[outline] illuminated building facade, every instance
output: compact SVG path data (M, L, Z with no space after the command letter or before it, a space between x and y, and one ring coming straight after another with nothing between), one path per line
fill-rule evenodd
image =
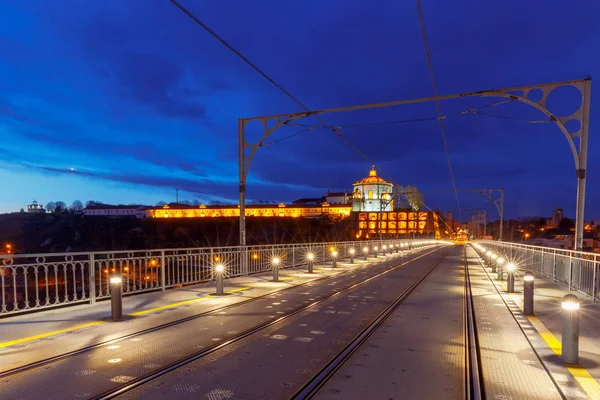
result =
M353 184L353 188L352 211L357 212L376 212L393 211L394 207L392 196L393 184L384 180L378 176L374 165L368 176Z
M363 238L375 237L379 235L388 237L415 234L432 236L439 238L439 221L438 214L430 211L424 212L415 212L407 210L395 210L392 195L393 184L378 177L374 165L368 176L361 180L354 183L352 194L344 192L329 192L321 198L310 198L300 199L289 205L284 204L272 205L246 205L246 217L279 218L317 218L325 216L331 216L339 220L352 216L356 222L356 238ZM240 209L238 205L233 205L195 206L172 203L167 205L149 208L144 211L146 217L163 219L194 218L234 218L239 217Z
M286 205L282 203L278 205L250 205L246 206L245 213L247 217L281 217L304 218L314 218L326 215L337 216L344 218L350 215L352 208L348 205L331 205L326 202L319 204L312 204ZM147 210L147 216L151 218L208 218L231 217L239 217L240 213L239 206L226 205L208 206L204 205L196 206L190 206L178 204L172 204Z
M358 228L356 237L362 239L362 238L375 237L380 234L383 236L398 236L411 234L428 235L434 235L435 239L440 239L439 224L439 218L437 213L430 211L417 212L398 210L400 211L382 212L370 212L358 213Z

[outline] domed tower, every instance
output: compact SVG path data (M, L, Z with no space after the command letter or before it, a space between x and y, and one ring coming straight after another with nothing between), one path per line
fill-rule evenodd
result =
M368 176L353 184L353 192L352 211L359 212L370 212L393 211L393 201L392 196L393 184L385 180L378 176L373 164Z

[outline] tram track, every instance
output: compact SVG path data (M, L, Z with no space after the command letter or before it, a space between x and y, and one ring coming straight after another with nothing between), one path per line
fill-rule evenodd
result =
M393 314L445 259L445 257L437 262L401 293L392 304L385 309L324 367L308 382L292 396L290 400L306 400L315 397L329 380L365 343ZM466 250L463 250L464 268L465 273L464 286L465 299L463 307L465 358L464 388L465 400L483 400L483 385L480 367L480 356L478 347L472 299L466 254Z
M433 250L425 248L419 251L424 253L410 259L403 259L397 264L358 282L339 290L333 294L319 299L307 305L294 310L268 322L258 325L224 341L185 357L162 368L154 370L148 374L142 375L124 385L121 385L91 398L113 398L170 371L225 347L275 324L334 298L339 295L362 285L390 272L407 265L440 249L437 245ZM43 366L52 367L52 363L70 358L109 345L169 328L200 318L223 313L222 311L267 298L271 298L275 294L288 291L320 281L327 279L332 277L324 277L289 288L283 289L258 297L222 307L154 327L82 348L78 350L42 360L21 367L6 371L0 374L0 378L13 377L20 377L19 373L24 373L37 367ZM338 278L352 272L356 272L357 268L335 276Z
M334 293L272 320L249 329L221 343L209 347L202 351L197 352L177 361L139 377L132 381L93 397L90 399L97 400L107 400L112 399L127 393L162 376L209 355L240 341L250 336L254 335L283 321L308 311L322 304L330 301L346 293L362 286L378 278L390 273L437 251L441 248L439 246L432 250L406 261L344 288Z

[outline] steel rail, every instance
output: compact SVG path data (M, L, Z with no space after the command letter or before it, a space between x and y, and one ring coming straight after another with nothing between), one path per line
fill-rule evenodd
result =
M290 312L275 319L258 325L239 334L221 343L216 344L206 349L185 357L168 365L136 378L127 383L90 398L96 400L105 400L112 399L136 388L166 374L228 346L257 333L285 320L308 310L376 279L439 250L441 248L436 246L437 248L374 275L349 286L334 293L300 308Z
M484 388L483 375L481 369L481 357L474 311L468 262L465 247L463 251L464 260L465 282L465 314L464 318L465 326L465 388L466 394L465 398L469 400L483 400L485 391Z
M354 353L385 321L435 269L442 261L446 259L447 253L427 271L418 278L406 289L385 309L360 333L331 361L314 377L290 398L294 400L311 399L334 374Z

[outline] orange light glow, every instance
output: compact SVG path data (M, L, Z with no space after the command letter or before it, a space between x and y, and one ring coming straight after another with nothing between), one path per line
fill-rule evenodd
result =
M254 259L258 259L258 255L257 254L253 254L252 257Z
M129 267L126 266L122 269L126 272L128 272L129 271Z
M220 257L216 256L215 258L214 256L214 261L219 262L220 261Z
M151 266L155 266L157 265L157 261L154 259L153 258L150 262Z

